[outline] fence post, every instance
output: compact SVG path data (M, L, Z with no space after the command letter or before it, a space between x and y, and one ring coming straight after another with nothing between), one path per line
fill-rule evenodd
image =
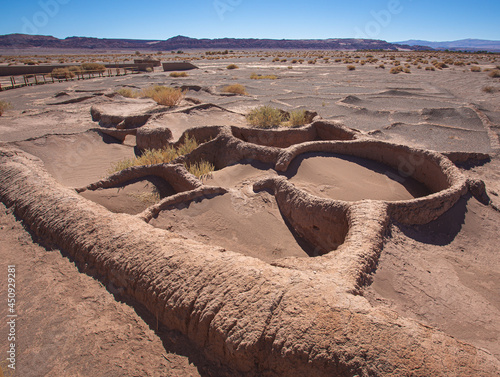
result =
M38 85L38 81L36 73L34 76L35 76L35 84Z
M12 88L15 88L15 80L13 76L10 77Z

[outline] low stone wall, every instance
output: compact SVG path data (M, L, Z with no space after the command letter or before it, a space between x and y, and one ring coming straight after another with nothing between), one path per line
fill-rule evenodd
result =
M188 70L197 69L198 67L188 62L169 62L165 63L162 63L163 69L165 72L174 71L183 71Z

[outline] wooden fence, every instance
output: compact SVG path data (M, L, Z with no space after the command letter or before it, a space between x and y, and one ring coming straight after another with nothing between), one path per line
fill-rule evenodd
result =
M33 74L0 78L0 91L18 88L28 86L39 85L59 82L92 79L98 77L105 77L122 76L134 73L138 73L135 67L128 67L126 68L110 68L103 72L101 71L95 71L73 72L73 76L66 75L65 77L55 77L51 74Z

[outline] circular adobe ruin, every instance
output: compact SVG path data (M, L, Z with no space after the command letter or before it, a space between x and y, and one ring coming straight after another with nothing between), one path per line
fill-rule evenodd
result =
M438 153L368 139L359 133L333 123L317 122L300 129L264 131L231 127L205 127L188 130L186 134L203 142L197 149L168 165L131 168L75 191L64 187L48 174L40 160L8 145L0 147L0 196L37 235L69 252L87 273L94 275L146 306L162 323L185 334L216 364L221 364L242 375L290 375L345 376L385 374L446 375L451 369L459 375L492 376L498 368L498 361L488 353L465 344L437 330L397 315L389 310L373 307L358 293L378 260L387 227L391 220L413 224L429 222L449 209L468 189L468 182L448 158ZM387 165L426 185L432 193L423 197L400 201L364 200L349 202L314 196L297 187L284 175L272 176L254 183L254 191L266 190L274 196L281 212L293 229L317 248L317 258L282 258L268 263L219 247L206 245L151 226L146 222L175 204L210 199L229 190L224 187L206 185L189 174L179 163L207 160L220 169L247 159L273 165L277 172L285 172L294 159L311 152L358 157ZM104 187L111 187L152 175L166 180L176 192L135 216L111 213L101 206L84 199L78 192Z

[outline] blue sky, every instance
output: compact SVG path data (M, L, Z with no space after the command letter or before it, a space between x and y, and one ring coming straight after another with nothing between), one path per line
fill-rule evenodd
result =
M178 35L183 35L196 38L262 38L283 39L370 38L391 41L400 41L410 39L421 39L433 41L444 41L471 38L500 40L500 0L474 2L459 0L450 1L428 0L346 0L342 1L326 0L289 0L285 1L259 0L182 0L178 1L136 0L103 0L25 0L13 1L3 0L0 34L20 33L50 35L60 38L71 36L83 36L104 38L165 39Z

